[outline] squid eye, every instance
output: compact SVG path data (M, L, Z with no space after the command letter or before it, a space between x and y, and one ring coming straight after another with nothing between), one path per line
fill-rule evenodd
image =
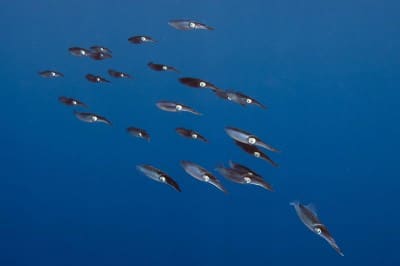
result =
M92 116L92 120L95 121L99 120L98 119L98 117L96 116Z
M142 36L141 38L140 36L141 41L144 41L142 42L146 41L146 37Z
M203 175L203 178L205 182L208 182L210 178L209 177L208 175Z
M194 133L191 135L193 139L197 139L198 135L197 137L197 134Z
M161 176L159 177L160 181L165 182L166 180L167 179L163 176Z
M77 103L74 99L72 102L73 105L77 105Z
M144 135L140 132L139 131L138 136L142 137Z
M317 234L320 235L322 232L322 230L318 227L317 227L314 229Z
M190 22L189 25L190 28L195 28L196 24L194 22Z
M163 65L162 68L164 70L168 70L167 66Z
M206 85L207 84L203 81L202 80L199 84L199 86L204 88Z
M260 153L258 152L254 152L254 156L257 158L261 157L260 156Z
M182 110L182 106L180 105L176 105L176 109L177 111L181 111Z
M249 144L255 144L256 143L256 139L253 137L249 137L248 140Z
M244 177L245 184L246 182L247 184L251 183L251 179L248 177Z
M252 99L248 98L246 99L246 103L251 104L252 103Z

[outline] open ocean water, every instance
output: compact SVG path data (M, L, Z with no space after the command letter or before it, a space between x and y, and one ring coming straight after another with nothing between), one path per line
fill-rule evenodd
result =
M400 59L400 3L396 1L268 1L217 1L103 1L4 1L0 5L1 43L1 96L0 266L29 265L163 266L284 265L400 265L399 167L400 127L399 97ZM282 152L266 152L280 167L275 167L240 150L223 130L227 126L233 126L253 133ZM344 257L338 255L327 242L303 226L289 202L296 201L315 204L319 216L343 251ZM256 186L236 184L223 177L214 169L230 160L248 166L264 177L276 190L271 192ZM186 76L204 79L221 88L244 92L266 105L266 110L251 105L246 107L218 98L211 90L186 87L177 80ZM193 161L211 171L228 190L227 194L186 174L179 164L181 160ZM149 179L136 169L137 164L150 164L165 171L179 183L182 193ZM72 56L67 49L73 46L88 47L101 44L112 50L112 58L100 61ZM191 106L204 115L163 112L154 105L159 100L177 101ZM191 19L211 25L215 30L180 31L167 24L171 19ZM107 117L114 124L85 123L75 118L73 110L87 110ZM176 127L194 128L207 137L209 143L183 138L174 131ZM125 131L128 126L142 127L151 134L151 142L132 137ZM57 99L61 96L73 97L86 102L88 109L64 106ZM150 61L172 65L181 73L151 71L146 64ZM136 45L127 41L133 35L152 36L158 42ZM114 79L106 72L111 68L130 73L133 79ZM94 84L84 78L89 73L105 76L111 83ZM65 77L48 79L39 76L38 72L48 69L60 71Z

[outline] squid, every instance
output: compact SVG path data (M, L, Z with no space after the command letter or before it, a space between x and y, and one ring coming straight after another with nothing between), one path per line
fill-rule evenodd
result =
M128 41L134 44L150 43L154 43L157 42L156 40L149 36L133 36L128 39Z
M181 161L180 163L185 172L196 179L200 181L212 184L214 186L220 190L225 193L227 193L227 191L220 182L217 178L204 168L197 164L189 161Z
M230 167L232 168L226 168L222 166L220 166L216 168L219 173L230 181L241 184L250 184L262 187L263 188L270 191L274 191L272 185L267 182L259 175L250 169L244 166L230 161Z
M84 56L88 56L90 53L90 51L84 48L78 47L71 47L69 48L68 49L68 50L72 55L80 57Z
M339 255L344 256L344 254L336 243L334 239L331 235L327 228L320 220L312 204L304 205L297 201L289 203L293 206L297 214L301 221L307 228L327 241L329 244Z
M220 98L236 103L242 106L253 105L257 106L263 109L267 109L267 107L263 104L257 100L240 92L235 91L231 90L223 90L217 88L213 90L216 95Z
M193 30L214 30L214 28L203 23L198 22L193 20L183 19L177 19L175 20L170 20L168 23L170 26L176 29L184 31Z
M267 144L258 137L251 133L244 131L244 130L233 127L225 127L226 132L230 137L236 141L251 145L253 145L261 147L273 152L278 152L280 151Z
M108 72L109 75L115 78L131 78L131 76L129 74L122 72L111 69L109 69Z
M86 112L82 112L74 111L74 115L80 120L84 122L91 123L104 123L108 125L112 125L111 121L104 117L93 113Z
M156 103L156 106L160 109L164 111L171 112L187 112L191 113L195 115L203 115L192 108L188 106L184 105L180 103L168 101L160 101Z
M249 154L257 158L259 158L268 162L275 167L278 167L278 164L271 159L271 158L256 147L256 146L244 143L237 141L235 141L235 144L244 151Z
M188 129L180 127L178 128L176 128L176 132L180 135L187 138L196 139L200 140L204 142L208 142L208 140L203 136L199 133L198 132L191 129Z
M52 70L47 70L39 72L39 74L41 77L48 78L57 78L64 77L64 74L63 73Z
M162 64L152 63L154 62L150 62L147 64L149 68L155 71L170 71L174 72L179 73L179 72L175 67Z
M86 104L76 99L64 96L61 96L58 98L59 102L60 102L68 106L73 106L88 107Z
M100 76L91 74L88 74L85 76L88 81L95 83L109 83L111 82L106 79Z
M189 77L182 77L184 78L179 78L180 83L181 83L189 87L196 88L208 88L212 90L218 90L218 88L213 84L207 81L201 79Z
M96 46L91 46L90 49L92 52L99 52L107 54L112 54L112 52L109 48L102 46L98 46L94 45Z
M128 133L135 137L141 138L146 140L149 141L150 141L150 137L149 133L145 130L140 128L134 127L129 127L126 129Z
M178 184L174 179L167 174L161 170L151 165L141 164L143 165L137 165L136 167L138 171L139 171L149 178L158 182L160 182L168 185L175 189L176 191L181 192L180 186Z

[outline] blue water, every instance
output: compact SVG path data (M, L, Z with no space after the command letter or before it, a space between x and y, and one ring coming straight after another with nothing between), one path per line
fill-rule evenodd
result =
M398 1L215 1L68 1L20 0L0 3L1 43L1 98L2 122L0 137L1 151L0 206L0 265L141 265L205 266L212 265L392 265L400 265L398 249L400 232L399 199L399 127L400 27ZM248 166L263 175L276 189L273 193L257 187L236 184L219 177L229 191L227 195L188 176L179 165L180 160L191 160L210 170L231 159ZM175 66L186 76L203 78L221 87L239 90L258 99L269 107L267 111L251 106L245 108L217 98L211 92L187 88L177 82L178 74L152 72L146 65L149 60ZM265 162L251 157L236 147L222 129L226 126L235 126L255 133L283 152L270 155L281 167L275 168ZM341 257L322 239L308 230L299 220L289 203L294 200L315 203L320 218L326 224L346 256ZM110 118L114 126L83 123L74 117L71 108L61 105L56 99L62 95L75 97L87 103L92 111ZM164 170L178 181L184 192L179 193L138 173L134 167L141 163L151 164ZM113 49L113 59L100 61L70 56L66 48L73 46L88 47L92 45L103 45ZM180 100L205 114L200 116L162 112L154 106L157 100ZM169 19L192 18L216 27L215 31L180 32L167 25ZM133 74L134 80L112 80L111 84L91 84L83 77L88 73L106 75L108 67ZM173 130L179 126L195 128L210 140L209 145L179 137ZM131 125L146 128L153 137L150 143L130 137L124 129ZM158 44L134 46L127 41L130 36L147 34L158 40ZM64 73L64 78L51 80L38 77L37 71L53 68Z

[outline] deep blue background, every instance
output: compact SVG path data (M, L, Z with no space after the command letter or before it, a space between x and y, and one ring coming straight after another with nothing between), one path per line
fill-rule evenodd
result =
M193 265L399 265L399 133L400 22L398 1L263 1L103 1L25 1L3 1L0 6L1 42L1 103L0 254L0 265ZM231 193L227 195L186 175L177 163L182 159L194 161L211 170L217 165L231 159L249 166L264 176L277 189L274 194L252 186L242 186L222 180ZM184 75L206 79L221 87L240 90L260 100L270 108L265 111L252 106L246 108L218 99L210 92L186 88L177 82L178 74L153 72L145 66L149 60L176 66ZM226 125L236 126L255 133L283 152L270 155L281 165L278 169L249 156L234 146L222 129ZM338 256L325 241L308 231L300 222L288 202L293 200L315 203L321 217L345 253L345 257ZM115 125L86 124L76 120L71 109L56 102L59 95L75 97L87 103L92 110L111 119ZM152 164L166 171L182 185L183 193L178 193L139 174L134 167L140 163ZM110 47L114 52L113 59L100 62L69 55L67 48L71 46L87 47L95 44ZM160 99L182 101L205 113L203 117L161 112L153 104ZM168 26L167 21L175 18L193 18L215 27L215 31L180 32ZM108 67L134 74L134 80L112 80L112 84L91 84L83 78L88 73L106 75ZM173 131L176 126L193 127L210 139L209 145L181 138ZM147 128L153 138L150 143L130 137L124 129L131 125ZM147 34L158 40L158 44L135 46L126 41L131 35ZM66 74L64 79L47 80L38 76L37 71L54 68Z

